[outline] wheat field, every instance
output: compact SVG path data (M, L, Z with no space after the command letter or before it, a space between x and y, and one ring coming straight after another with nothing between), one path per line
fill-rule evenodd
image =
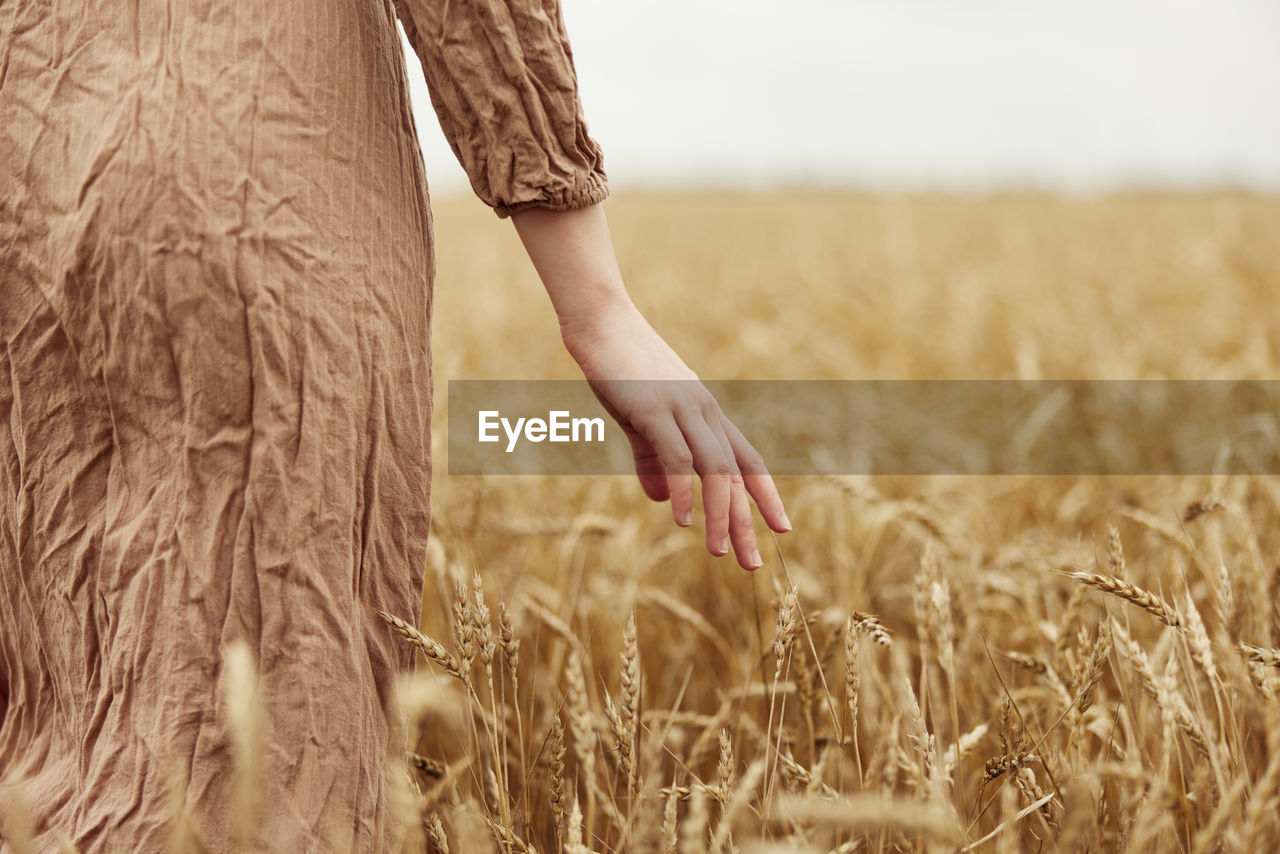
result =
M703 552L698 532L677 530L630 478L470 478L445 475L443 382L438 391L433 533L421 630L440 644L422 663L434 689L415 691L415 799L432 850L471 851L1266 851L1280 844L1280 536L1280 483L1269 477L780 477L795 531L764 542L765 567L753 576ZM622 268L637 303L701 377L721 379L1002 378L1275 378L1280 310L1280 200L1242 196L895 198L800 194L616 195L606 206ZM439 264L434 345L437 378L573 378L575 368L559 347L553 317L511 228L469 199L435 203Z
M630 477L452 477L447 474L445 379L574 379L550 307L510 225L471 198L434 201L438 262L434 331L436 391L432 525L422 616L385 614L390 627L420 651L418 671L397 692L408 721L408 766L392 762L391 787L408 852L674 852L1262 852L1280 847L1280 480L1270 476L966 477L789 476L777 480L795 530L761 542L766 565L753 575L704 552L700 530L679 530ZM622 267L636 302L700 376L711 379L962 379L1275 378L1280 360L1280 200L1236 195L1110 197L881 198L822 193L618 195L605 204ZM252 667L232 655L229 703L237 752L252 766Z

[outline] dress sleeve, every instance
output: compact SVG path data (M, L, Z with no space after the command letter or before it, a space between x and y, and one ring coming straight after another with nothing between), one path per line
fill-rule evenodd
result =
M530 206L566 210L589 206L606 198L609 192L601 148L588 134L578 93L577 78L559 0L393 0L395 10L423 67L430 98L448 142L468 176L475 193L503 219Z

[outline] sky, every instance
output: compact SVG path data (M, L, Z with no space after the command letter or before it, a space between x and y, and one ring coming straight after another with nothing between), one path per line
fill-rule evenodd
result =
M993 191L1027 189L1072 192L1142 189L1232 188L1280 193L1280 0L770 0L561 0L590 134L600 143L611 187L764 189L796 186L891 191ZM406 43L413 100L432 193L468 192L466 179L439 129L416 58Z

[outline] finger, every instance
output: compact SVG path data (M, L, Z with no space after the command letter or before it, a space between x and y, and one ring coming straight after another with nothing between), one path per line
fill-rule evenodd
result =
M687 414L680 421L681 429L693 454L694 469L701 478L704 511L706 518L706 546L713 555L722 556L729 552L729 515L731 499L730 475L736 472L731 456L718 440L699 410L692 416Z
M758 549L750 503L742 475L735 473L730 479L729 534L739 565L748 570L753 571L761 566L763 562ZM723 418L717 407L710 415L709 424L719 443L728 455L733 455L733 450L731 443L722 426Z
M636 427L641 436L652 445L664 472L674 520L677 525L688 528L692 523L693 485L693 455L684 435L675 420L668 416L657 418Z
M671 496L667 474L657 451L652 444L637 433L628 431L627 435L631 444L637 476L646 495L651 499L659 502L668 500Z
M740 470L743 474L746 489L759 507L762 516L773 531L784 533L793 529L772 477L769 473L763 458L732 422L725 417L722 421L724 430L733 448L734 455Z

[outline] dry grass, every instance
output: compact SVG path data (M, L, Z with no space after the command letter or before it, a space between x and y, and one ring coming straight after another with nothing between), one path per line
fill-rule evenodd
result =
M404 685L405 709L432 714L410 730L411 767L394 781L411 851L595 852L1266 851L1280 845L1280 484L1268 477L794 477L779 481L796 530L764 545L765 567L753 576L705 553L699 533L678 530L629 478L467 478L446 476L443 381L437 395L433 527L421 628L389 615L391 627L419 649L422 674ZM1152 197L1067 201L1042 198L874 199L828 195L767 197L618 197L607 206L625 273L639 303L702 376L720 378L1274 378L1280 309L1280 201L1240 197ZM437 378L573 378L539 288L511 228L473 200L435 203L439 259L435 348Z

